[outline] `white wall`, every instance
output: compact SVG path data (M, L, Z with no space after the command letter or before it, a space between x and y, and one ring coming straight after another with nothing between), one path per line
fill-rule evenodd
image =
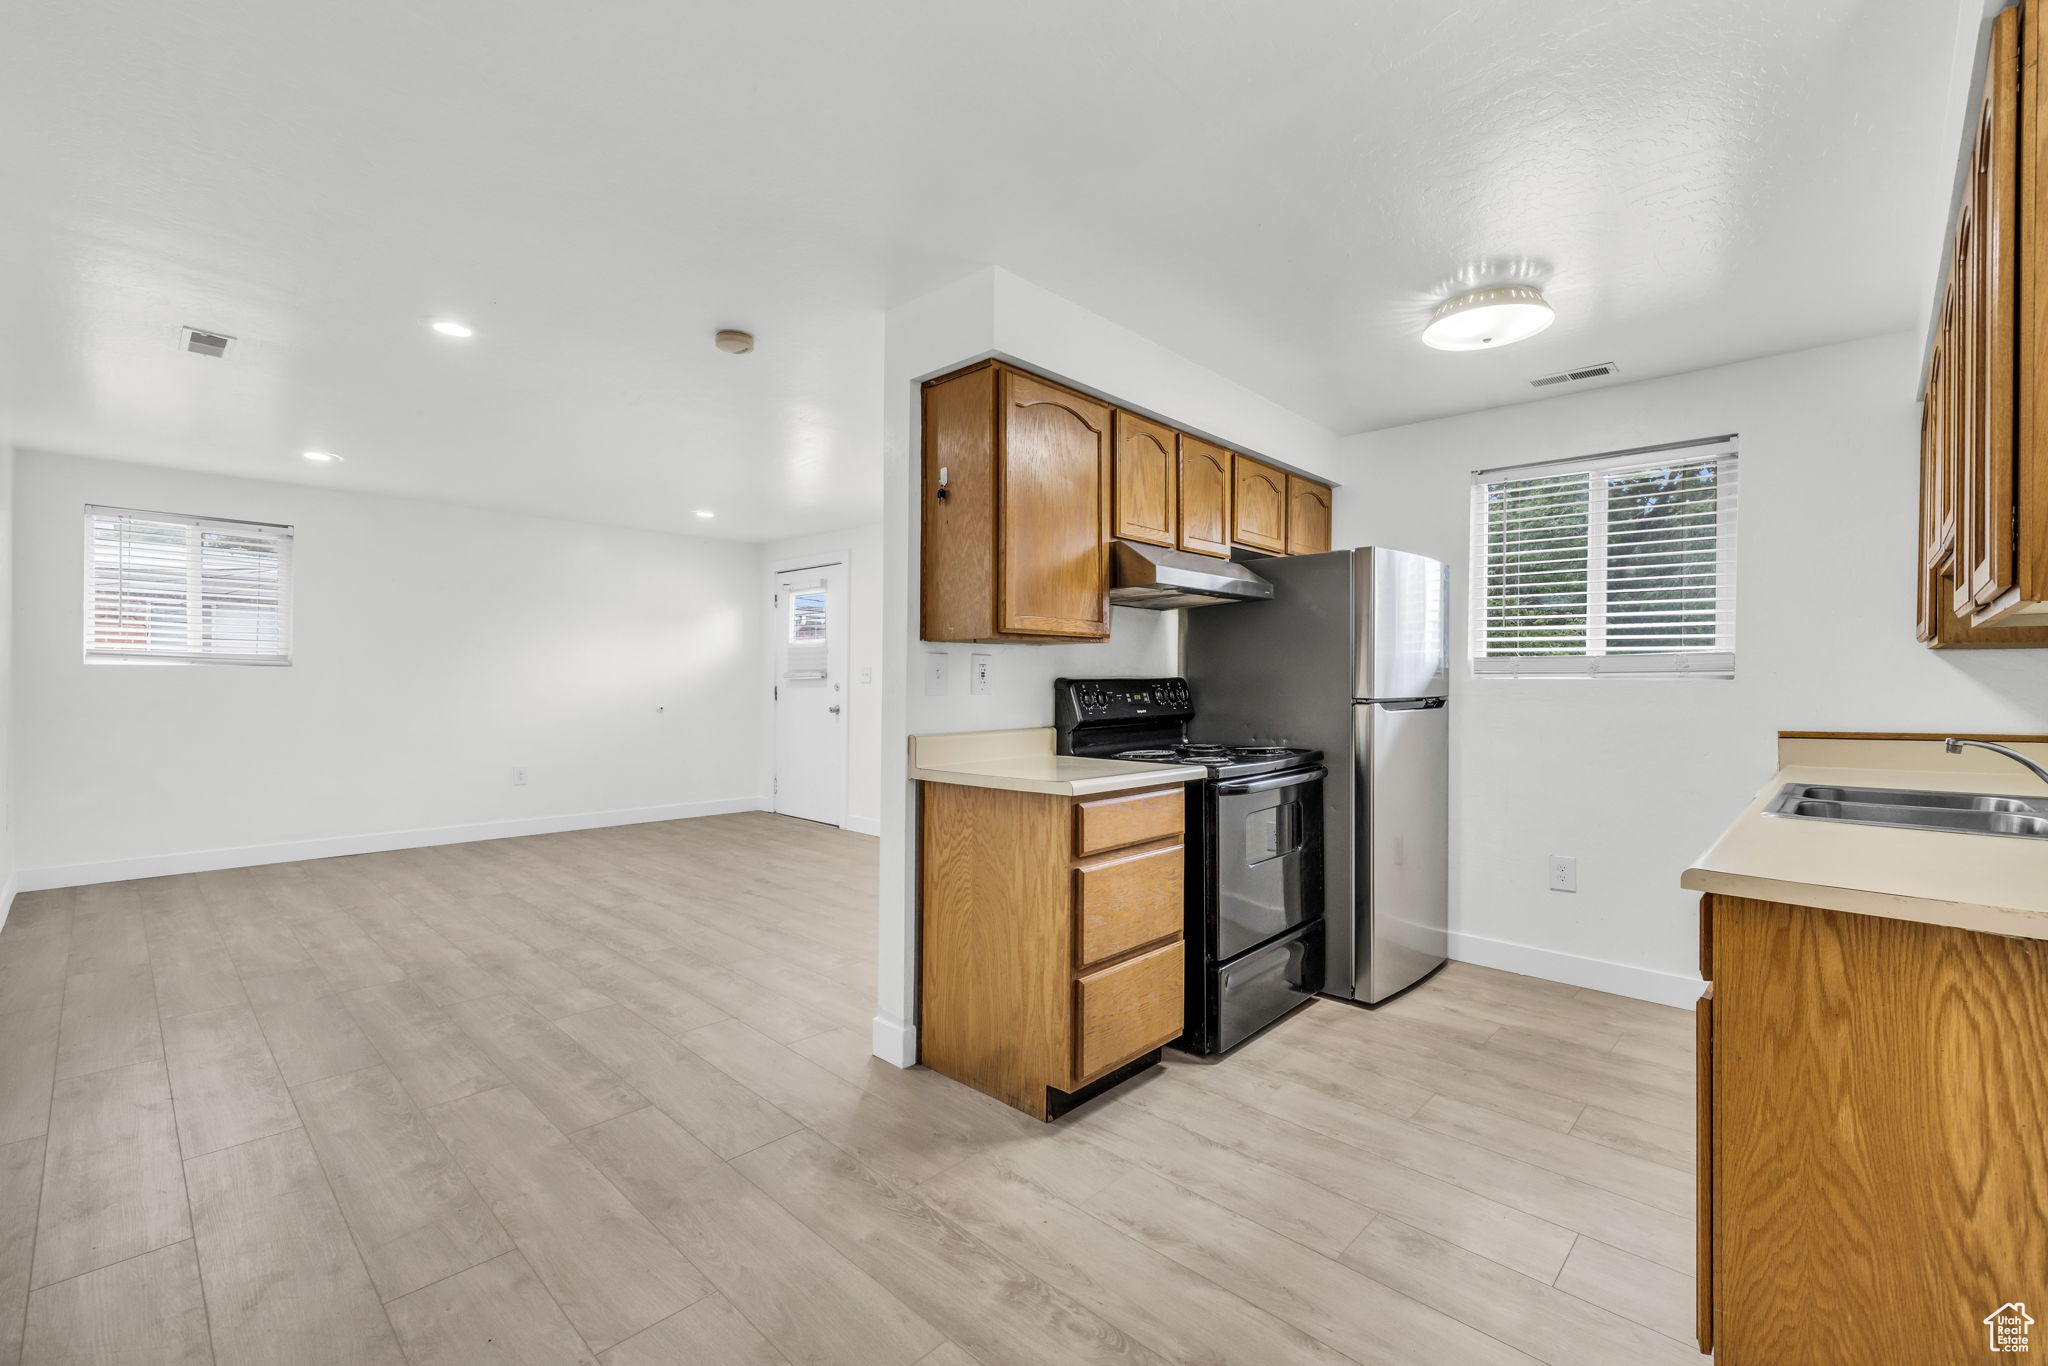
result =
M18 861L15 822L14 706L12 693L13 577L13 526L11 513L16 456L4 429L0 431L0 925L4 925L16 890Z
M1051 679L1060 676L1157 676L1178 672L1178 613L1114 608L1109 642L1071 645L929 645L916 640L919 507L917 481L919 386L924 379L993 354L1158 414L1216 439L1327 476L1334 472L1334 434L1139 335L1000 269L990 268L889 312L886 335L884 437L886 583L885 632L893 663L884 700L881 788L883 795L880 964L874 1040L878 1056L905 1066L915 1059L914 792L905 777L907 735L1048 725L1052 722ZM926 650L948 653L951 685L945 696L924 695L921 667ZM984 696L967 695L968 656L979 651L993 655L992 689Z
M16 466L16 652L18 852L24 886L41 886L759 806L765 789L760 678L762 562L757 548L469 508L25 452ZM88 502L295 524L295 662L288 668L93 663L81 659L82 509ZM528 786L511 786L512 766L529 768Z
M1741 440L1737 671L1735 680L1506 680L1453 671L1453 955L1463 959L1680 1004L1697 995L1696 897L1677 888L1678 875L1771 776L1778 729L2048 730L2048 651L1931 652L1914 641L1919 338L1900 334L1352 437L1343 446L1351 496L1337 500L1338 544L1382 544L1434 555L1452 564L1458 656L1464 659L1471 470L1735 432ZM1579 857L1579 892L1548 891L1545 861L1553 853Z
M842 552L850 553L848 615L850 683L846 691L847 809L844 829L879 836L881 823L880 773L882 680L887 672L883 639L883 527L877 522L811 536L774 541L763 547L763 564L766 574L801 563L812 556ZM765 729L771 769L773 750L772 720ZM763 636L772 671L775 640Z

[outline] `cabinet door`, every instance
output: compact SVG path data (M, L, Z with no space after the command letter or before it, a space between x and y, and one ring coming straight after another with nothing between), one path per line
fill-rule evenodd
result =
M1231 452L1185 434L1181 439L1178 547L1185 551L1227 558L1230 552L1232 493Z
M1002 375L1002 476L999 489L1000 629L1009 634L1101 639L1109 635L1106 533L1111 407L1022 373L1005 369Z
M1233 458L1233 513L1232 542L1274 554L1286 553L1287 490L1285 473L1237 453Z
M1331 489L1320 483L1289 474L1287 478L1288 508L1286 527L1286 553L1293 555L1321 553L1331 548Z
M1968 344L1972 362L1971 433L1961 474L1962 496L1958 522L1961 547L1957 573L1959 610L1988 605L2013 587L2016 580L2015 507L2017 494L2014 439L2017 219L2018 10L2008 9L1995 22L1966 190L1973 229L1966 271L1960 276L1969 291Z
M1178 501L1178 433L1163 425L1118 409L1115 415L1114 499L1113 516L1115 537L1168 547L1175 545Z

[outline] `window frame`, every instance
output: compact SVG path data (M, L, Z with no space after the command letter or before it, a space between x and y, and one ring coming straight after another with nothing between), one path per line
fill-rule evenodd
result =
M1475 678L1734 678L1736 662L1737 549L1739 540L1740 442L1732 434L1607 452L1596 455L1473 470L1470 491L1470 572L1467 664ZM1614 475L1703 462L1709 458L1722 464L1716 480L1715 531L1715 637L1712 647L1638 654L1612 653L1606 588L1595 594L1593 584L1606 585L1609 553L1608 482ZM1491 621L1487 511L1489 486L1582 474L1588 476L1585 635L1588 648L1597 637L1601 650L1577 654L1499 655L1487 653Z
M85 504L82 521L82 613L83 659L88 663L129 664L138 663L290 667L294 661L295 525L194 514L167 512L107 504ZM206 651L108 648L94 644L99 602L95 530L103 520L127 518L188 527L188 538L200 536L209 528L239 535L256 528L277 545L277 634L282 645L277 653L245 654ZM203 603L203 591L198 584L188 584L186 601L190 611L196 593Z

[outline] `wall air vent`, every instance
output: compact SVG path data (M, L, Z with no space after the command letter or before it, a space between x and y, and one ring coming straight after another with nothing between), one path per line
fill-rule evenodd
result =
M230 336L206 331L186 326L182 331L182 349L195 354L217 358L223 358L234 338Z
M1618 374L1618 368L1613 362L1609 362L1539 377L1530 381L1532 387L1541 388L1591 380Z

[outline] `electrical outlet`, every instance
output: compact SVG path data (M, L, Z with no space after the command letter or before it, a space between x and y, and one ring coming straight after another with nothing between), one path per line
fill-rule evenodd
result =
M1549 886L1551 890L1576 893L1577 889L1577 861L1575 856L1564 856L1552 855L1550 861Z
M873 671L871 667L862 667L859 671L859 682L863 684L868 684L873 682L872 675Z
M943 696L947 694L950 657L949 652L929 651L925 653L924 680L924 695L929 696Z
M523 766L516 766L511 769L511 786L522 786L527 785L528 777L528 769Z
M971 655L970 684L969 690L971 695L987 695L990 691L993 658L991 654L975 653Z

